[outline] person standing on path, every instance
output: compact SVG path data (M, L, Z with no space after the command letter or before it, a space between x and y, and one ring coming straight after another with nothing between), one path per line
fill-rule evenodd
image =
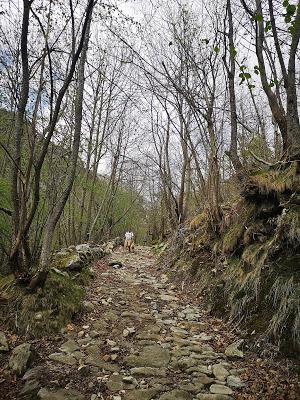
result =
M125 238L124 247L125 251L127 248L129 252L133 251L134 247L134 243L133 238L134 240L134 233L129 230L127 230L125 234Z

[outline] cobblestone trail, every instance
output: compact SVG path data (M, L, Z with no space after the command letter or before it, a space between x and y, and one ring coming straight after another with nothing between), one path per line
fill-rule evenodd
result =
M69 325L64 333L47 344L31 369L26 372L18 398L31 398L29 394L38 391L38 400L95 400L99 399L126 400L197 400L264 399L297 399L297 387L290 387L282 391L276 389L276 382L286 379L285 370L275 372L272 391L265 375L269 367L256 358L241 350L242 343L221 320L211 317L202 309L200 304L187 297L185 289L176 288L166 276L153 267L155 259L149 247L138 247L135 253L128 254L122 249L112 254L108 259L99 261L94 267L96 277L83 304L84 313ZM121 267L108 264L115 260L122 263ZM255 394L256 387L260 394Z

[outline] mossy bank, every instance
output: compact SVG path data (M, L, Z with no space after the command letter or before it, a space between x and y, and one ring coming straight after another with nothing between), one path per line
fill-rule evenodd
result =
M275 353L283 351L292 356L299 354L300 346L300 178L298 163L294 161L266 170L260 171L249 177L245 183L240 197L233 205L224 207L218 234L210 229L209 217L205 210L194 218L186 228L183 241L173 237L168 248L162 254L162 260L167 261L170 274L178 277L189 272L212 312L220 316L227 315L230 321L246 329L249 337L259 350Z
M94 246L87 244L76 246L71 246L56 253L54 253L50 270L43 288L39 288L35 293L28 293L26 286L21 285L16 282L13 275L0 276L0 297L1 301L0 314L0 321L11 330L19 334L27 334L33 337L39 337L58 332L70 322L74 315L81 310L85 293L85 289L89 282L93 277L92 263L110 253L119 241L116 240L101 246Z

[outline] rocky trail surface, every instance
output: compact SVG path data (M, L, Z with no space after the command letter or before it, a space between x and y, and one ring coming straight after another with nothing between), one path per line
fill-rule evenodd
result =
M121 249L94 265L95 277L88 291L83 307L84 311L56 337L24 342L16 338L15 348L9 360L10 366L23 377L19 377L3 368L3 379L0 372L0 399L81 400L111 399L116 400L176 400L285 399L300 399L296 374L290 373L286 363L260 359L256 355L242 349L242 340L223 321L212 317L201 308L201 300L191 296L189 287L176 287L155 264L155 257L148 247L137 247L135 254L127 254ZM5 337L0 338L0 346L5 346ZM108 265L117 260L121 265Z

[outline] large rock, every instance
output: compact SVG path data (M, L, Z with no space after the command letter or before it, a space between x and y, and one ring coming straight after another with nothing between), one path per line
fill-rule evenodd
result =
M35 379L31 379L33 380L26 380L24 387L21 389L20 393L19 393L21 397L30 398L36 398L35 395L37 394L41 387L39 380Z
M2 332L0 332L0 352L5 352L9 351L9 348L5 334Z
M153 346L146 346L138 356L130 355L124 360L127 365L134 367L148 367L159 368L166 367L170 361L170 351L158 345Z
M69 274L65 271L62 271L54 267L53 268L52 266L51 271L53 271L57 274L63 276L67 278L69 278Z
M170 330L175 334L173 335L177 335L180 336L185 337L189 335L189 332L187 330L180 327L175 326L171 326Z
M199 360L191 358L192 357L184 357L180 359L179 359L177 363L178 366L184 369L188 369L196 366L200 364Z
M161 300L170 302L174 301L178 301L179 300L178 297L171 295L165 294L161 294L160 297Z
M186 372L189 374L198 373L202 375L204 375L202 374L210 376L212 375L212 371L211 370L208 366L204 365L198 365L187 369Z
M90 251L79 251L78 254L79 257L82 262L87 265L88 264L94 259L94 257Z
M195 384L189 383L185 384L181 384L180 386L182 391L183 390L189 392L196 393L194 394L201 392L204 387L204 385L200 383Z
M212 370L214 375L217 379L217 380L221 381L225 381L228 376L229 376L229 372L226 370L222 364L215 364L214 366L213 364Z
M15 348L12 352L12 354L9 360L9 367L15 372L19 375L22 375L27 369L30 363L31 358L32 354L31 349L30 351L31 345L28 343L23 343Z
M192 400L193 398L193 396L189 393L185 391L177 389L173 390L163 394L163 395L159 397L159 400Z
M231 344L226 348L225 353L227 357L232 358L243 358L244 356L243 352L238 348L242 345L243 341L244 343L243 339L241 339Z
M93 323L93 329L99 332L104 331L108 328L109 324L103 319L96 321Z
M26 371L22 378L23 381L30 380L38 380L41 375L43 374L44 370L44 366L38 366L36 367L35 367Z
M66 266L67 271L70 271L79 272L83 269L84 265L84 264L80 258L79 255L76 254L71 260L70 259L68 263Z
M74 390L58 389L60 390L51 391L46 388L41 388L43 389L40 389L37 395L39 400L85 400L85 396L79 393L78 391Z
M77 252L78 251L82 251L87 252L85 251L90 251L90 245L88 244L80 244L75 246Z
M213 378L206 376L208 375L202 374L193 379L193 383L196 384L201 383L199 384L208 385L214 382L214 378Z

